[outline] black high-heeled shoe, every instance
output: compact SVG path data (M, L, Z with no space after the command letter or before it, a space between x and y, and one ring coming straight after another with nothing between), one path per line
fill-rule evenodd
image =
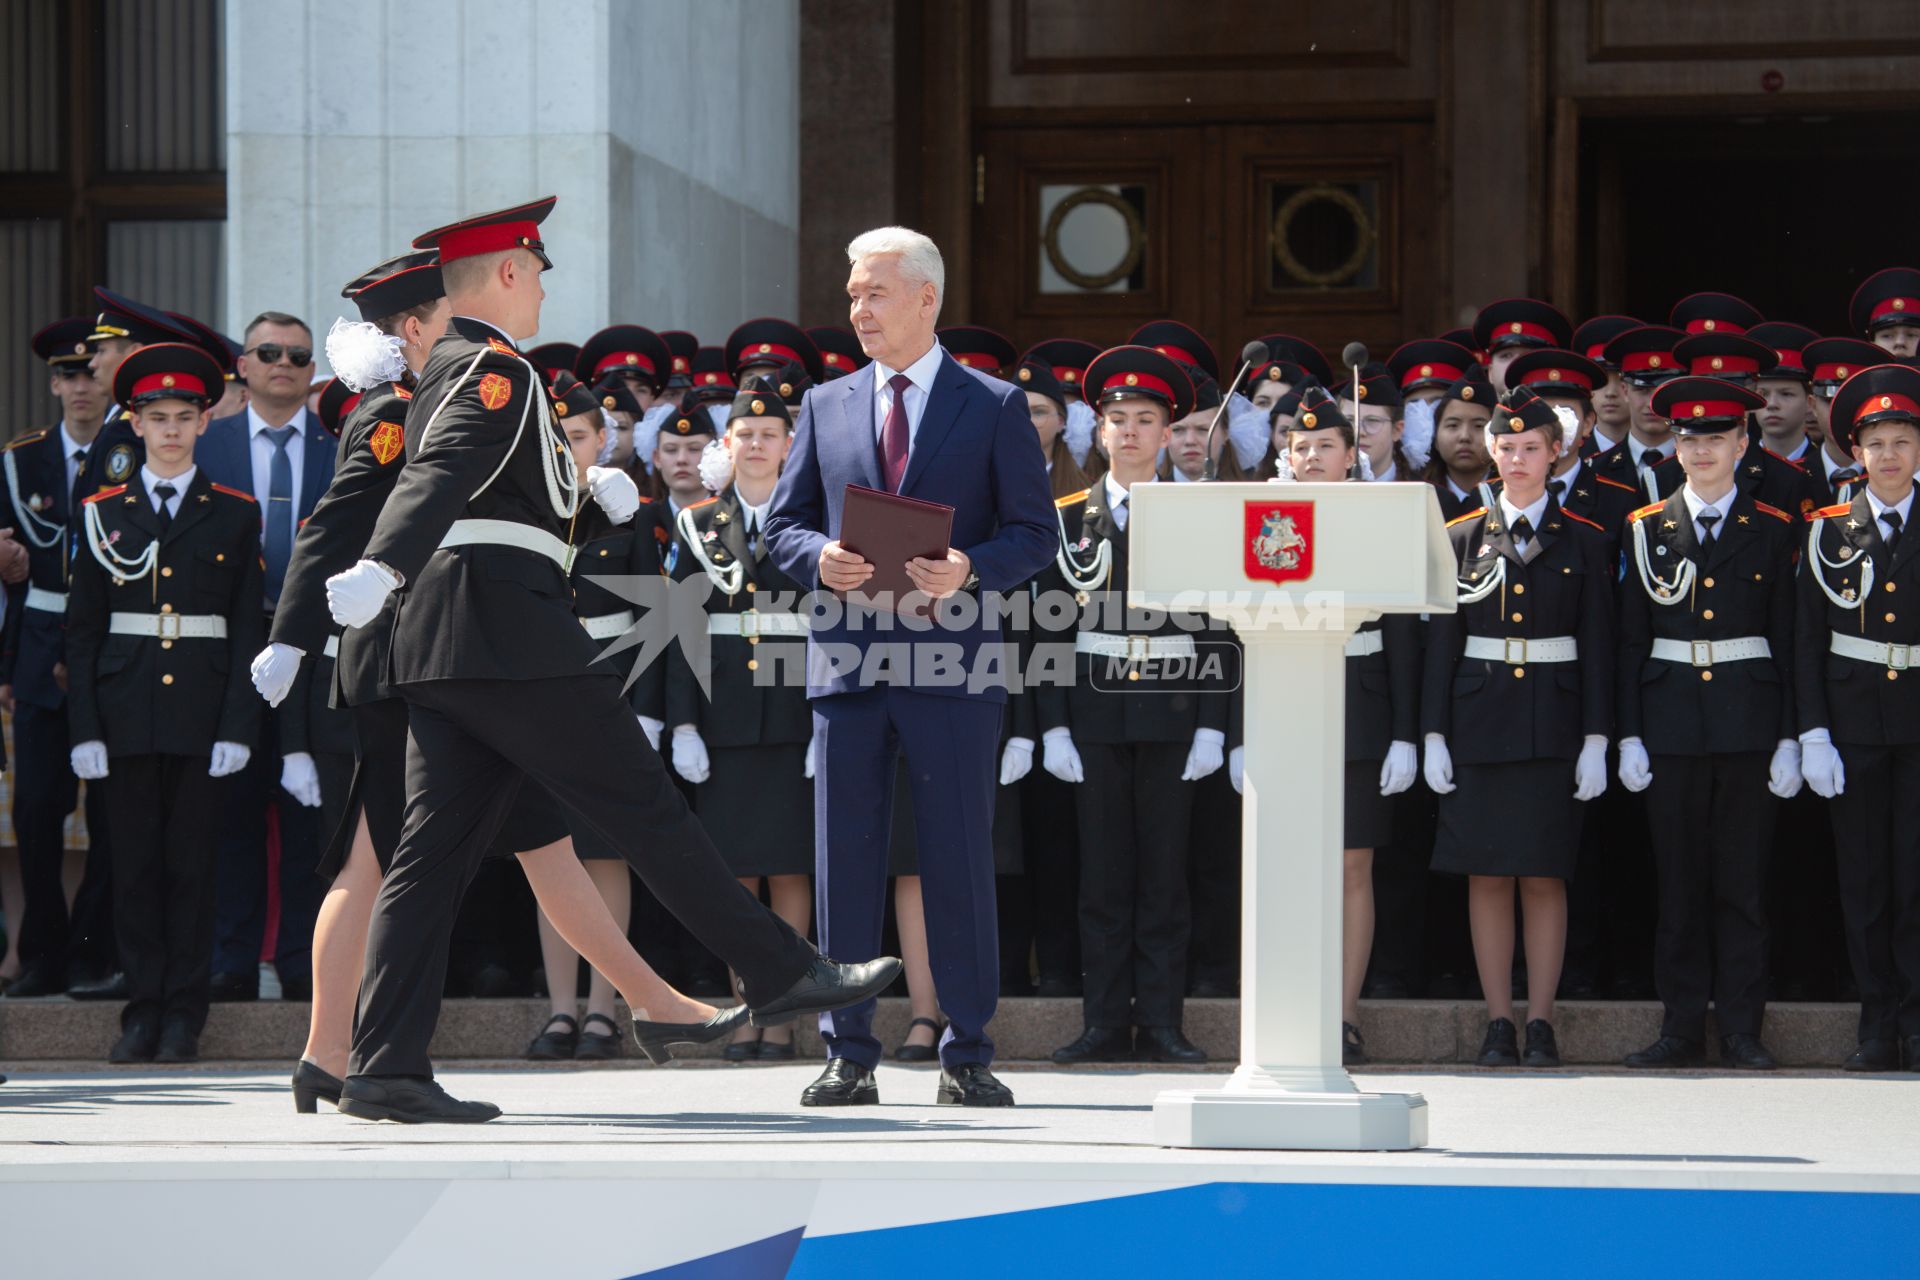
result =
M291 1086L296 1112L300 1114L316 1114L318 1100L323 1099L337 1107L340 1101L344 1082L304 1058L297 1062L291 1078Z
M916 1016L909 1025L908 1034L916 1027L925 1026L933 1032L935 1044L931 1045L920 1045L905 1041L896 1049L893 1056L897 1062L931 1062L938 1058L938 1044L944 1029L937 1020Z
M647 1021L637 1018L633 1019L634 1035L639 1048L654 1066L665 1066L673 1060L671 1046L683 1044L707 1044L732 1034L748 1019L749 1011L744 1004L720 1009L711 1019L696 1023L679 1023Z

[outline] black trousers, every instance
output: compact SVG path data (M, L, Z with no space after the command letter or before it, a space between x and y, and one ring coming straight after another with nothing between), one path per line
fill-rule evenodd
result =
M61 975L82 966L103 972L119 963L113 934L111 854L108 808L103 787L91 784L85 792L89 845L82 882L70 910L64 892L65 821L77 806L79 782L72 771L66 712L17 702L13 714L14 742L13 820L20 860L24 900L23 918L18 925L22 964L45 964Z
M1085 780L1076 787L1081 852L1080 907L1084 1020L1089 1027L1179 1027L1182 1021L1191 926L1188 874L1188 842L1194 786L1179 779L1191 746L1187 743L1078 744Z
M240 975L251 981L257 971L266 926L267 900L266 817L270 807L278 812L280 915L273 961L281 979L306 980L311 978L311 940L319 907L331 882L318 873L324 831L322 810L302 805L279 786L283 759L279 731L286 708L270 710L262 718L262 735L245 768L233 777L229 806L216 836L220 866L217 889L215 972Z
M1799 795L1778 804L1772 834L1772 867L1769 879L1771 962L1775 1000L1840 1000L1841 977L1846 965L1846 949L1830 802L1806 787Z
M1838 744L1844 771L1844 790L1831 803L1848 952L1860 994L1860 1040L1920 1035L1920 743L1886 747Z
M1080 975L1078 900L1077 788L1046 773L1040 765L1037 744L1035 766L1020 783L1024 876L1036 969L1040 979L1072 979Z
M113 879L120 954L131 985L131 997L122 1014L123 1021L149 1012L184 1021L198 1034L207 1016L213 940L216 858L212 841L216 815L224 808L232 789L229 780L208 777L209 757L152 754L114 757L102 786L121 821L113 845Z
M1654 953L1655 985L1665 1009L1661 1033L1704 1043L1707 1008L1711 999L1720 1035L1760 1033L1768 983L1768 945L1765 894L1770 829L1777 802L1767 788L1769 752L1749 752L1701 756L1651 755L1652 781L1644 795L1658 883L1658 916Z
M1237 986L1240 975L1242 853L1241 796L1234 791L1225 767L1192 785L1192 811L1190 823L1189 878L1192 923L1189 962L1192 979L1212 981L1231 988Z
M543 785L578 822L625 855L650 890L736 971L750 1003L774 997L798 980L813 958L812 948L737 882L672 783L611 674L522 681L445 680L408 686L407 801L402 833L373 911L350 1066L353 1074L430 1076L428 1047L437 1019L447 967L448 945L459 902L526 778Z

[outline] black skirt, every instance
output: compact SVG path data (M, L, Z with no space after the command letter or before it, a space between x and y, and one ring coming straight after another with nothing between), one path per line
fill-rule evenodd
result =
M1551 759L1499 764L1454 765L1455 791L1439 797L1437 834L1432 869L1462 875L1547 877L1572 880L1577 859L1583 805L1574 799L1574 766L1570 760Z
M1344 787L1343 849L1378 849L1391 843L1393 799L1380 795L1381 760L1350 760L1345 763Z
M998 786L994 790L994 813L991 833L995 875L1021 874L1024 869L1020 786ZM907 765L903 755L897 767L889 847L888 876L919 876L916 827ZM1039 753L1036 748L1034 767L1039 768Z
M315 873L330 883L343 868L364 810L377 863L384 876L398 840L403 814L407 716L404 702L396 698L386 698L351 707L356 744L355 765L344 811L322 853Z
M740 877L812 874L815 864L813 781L804 775L806 743L709 748L711 775L697 787L697 814L734 875Z

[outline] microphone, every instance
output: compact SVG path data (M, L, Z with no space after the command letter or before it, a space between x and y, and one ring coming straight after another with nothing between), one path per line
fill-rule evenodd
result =
M1221 403L1209 425L1205 443L1206 457L1203 472L1203 480L1211 482L1217 479L1217 461L1212 451L1212 440L1219 423L1227 411L1232 397L1238 390L1255 366L1266 364L1270 358L1270 350L1264 342L1254 340L1244 346L1241 353L1242 364L1231 384L1223 393Z

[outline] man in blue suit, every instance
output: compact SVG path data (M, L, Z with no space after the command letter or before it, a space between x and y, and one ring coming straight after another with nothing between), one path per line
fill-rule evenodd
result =
M267 714L261 744L237 779L235 814L222 827L212 987L213 1000L247 1000L258 996L258 963L266 921L266 818L269 805L277 808L280 851L280 916L274 960L286 999L311 998L311 931L326 888L315 872L321 844L318 778L313 759L301 743L285 740L285 706ZM270 310L253 319L245 333L237 374L247 385L250 400L242 412L214 420L195 449L195 460L213 482L257 498L263 522L261 546L266 570L263 609L270 626L297 530L332 481L337 443L305 406L312 376L313 336L298 318Z
M814 713L816 892L821 945L846 958L867 958L880 953L895 757L904 752L911 781L930 957L939 1001L951 1020L939 1049L943 1068L937 1102L1006 1107L1014 1097L990 1072L993 1047L986 1028L996 1008L999 977L991 832L1005 666L993 609L968 607L1026 583L1054 554L1055 528L1046 466L1022 390L957 364L934 340L945 279L940 252L926 236L895 226L865 233L848 245L851 323L872 362L864 370L812 389L802 402L792 448L768 518L769 546L782 571L800 583L843 593L864 585L875 567L838 543L847 485L882 489L954 508L951 547L944 558L908 561L911 581L953 617L928 628L879 630L855 616L814 628L809 641L808 690ZM879 1101L873 1073L881 1057L869 1002L821 1018L830 1063L800 1099L803 1105L858 1105Z

